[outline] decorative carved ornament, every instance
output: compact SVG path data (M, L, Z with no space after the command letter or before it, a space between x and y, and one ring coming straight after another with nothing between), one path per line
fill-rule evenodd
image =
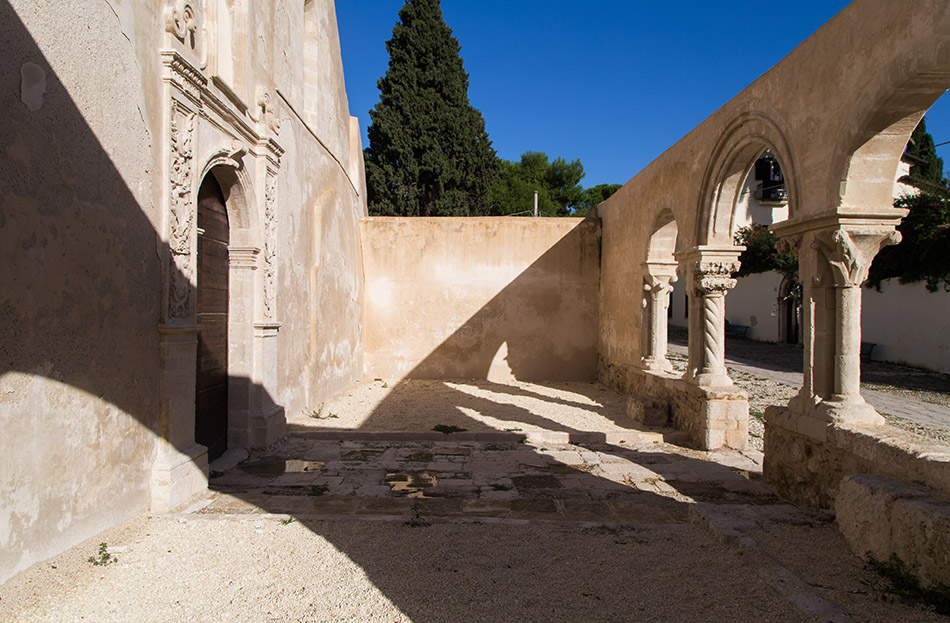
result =
M778 239L776 243L776 250L780 253L784 254L787 253L792 253L798 258L802 242L802 236L800 235L790 237Z
M821 252L830 265L837 287L852 287L859 286L866 280L871 263L876 254L885 246L899 243L902 235L894 229L883 230L879 229L853 230L838 229L819 233L812 244L813 248Z
M275 133L279 133L280 127L280 120L275 110L274 99L271 95L270 91L263 85L257 86L257 93L255 103L257 107L257 116L252 115L252 119L256 122L263 121L267 129Z
M693 271L695 276L697 293L704 295L722 293L736 286L737 280L732 278L732 274L739 270L740 264L736 259L731 261L701 261L696 263Z
M197 31L198 27L198 19L197 12L190 0L169 0L166 5L164 12L166 30L180 40L184 41L190 32L193 36Z
M170 127L169 220L170 274L169 278L168 315L169 319L190 319L192 314L191 279L192 275L191 248L192 231L195 213L192 204L192 168L193 150L192 146L196 114L182 107L176 100L172 100Z
M176 87L193 101L196 107L201 107L201 94L207 85L207 78L195 67L176 51L170 50L161 51L163 63L167 69L165 80Z
M644 278L644 291L649 292L654 299L659 298L662 294L667 293L673 289L671 283L676 281L676 275L646 275Z
M264 314L267 319L273 319L275 314L275 294L274 290L275 274L276 243L275 239L276 233L276 174L268 170L265 183L265 207L263 287L264 293L263 299L264 307Z

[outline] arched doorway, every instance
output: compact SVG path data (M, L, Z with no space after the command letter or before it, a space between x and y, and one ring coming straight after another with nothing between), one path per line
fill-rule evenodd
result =
M779 290L780 318L780 336L784 343L798 345L801 341L801 333L800 328L802 304L802 285L795 276L786 276L783 280Z
M209 172L199 187L197 216L198 234L197 242L198 253L196 321L202 328L199 334L197 355L195 421L195 441L207 447L209 460L219 457L227 448L228 426L228 343L229 263L228 259L229 227L224 195L214 175Z

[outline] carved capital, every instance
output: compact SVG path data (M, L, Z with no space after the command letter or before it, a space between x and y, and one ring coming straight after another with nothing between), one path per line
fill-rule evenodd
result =
M855 287L861 285L867 278L869 268L874 257L885 246L900 243L901 234L893 228L853 229L852 230L842 229L822 232L816 235L812 247L820 252L829 265L837 287Z
M693 268L695 282L694 286L698 294L703 295L722 293L736 286L737 280L732 278L732 274L739 270L740 264L737 260L731 261L698 261Z
M651 293L654 298L655 298L673 289L671 284L677 280L676 275L644 275L644 290Z
M169 0L166 4L164 15L166 31L170 33L183 42L188 36L190 32L193 36L197 31L198 27L198 17L197 12L193 4L190 0Z
M787 253L792 253L798 258L801 247L803 237L801 234L778 239L776 243L776 250L780 253L784 254Z

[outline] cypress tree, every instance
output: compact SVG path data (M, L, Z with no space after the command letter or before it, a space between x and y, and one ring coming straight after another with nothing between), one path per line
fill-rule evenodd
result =
M481 113L470 104L468 98L468 78L460 56L460 45L443 18L439 0L406 0L387 46L391 58L386 73L378 82L380 100L370 112L369 145L364 151L366 169L369 213L375 215L418 216L462 216L487 214L490 207L489 191L499 172L499 162L487 134Z
M910 167L910 175L913 180L912 183L919 184L923 192L932 192L946 189L946 182L943 169L943 160L937 156L934 140L926 129L925 119L923 117L915 129L907 146L907 152L922 160L923 164L915 164Z

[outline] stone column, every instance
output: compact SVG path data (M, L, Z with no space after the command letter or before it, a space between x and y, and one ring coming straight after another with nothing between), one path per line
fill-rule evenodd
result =
M832 383L830 397L821 401L820 411L833 421L855 424L883 424L884 420L860 395L861 292L860 287L865 280L872 260L882 247L900 242L900 234L892 228L869 227L850 229L841 228L816 234L812 245L827 262L834 285L834 313L820 314L815 321L825 324L824 328L833 331L834 339L826 342L834 344Z
M644 292L645 312L644 323L647 328L646 350L647 354L642 358L642 364L645 369L654 371L671 372L672 366L667 358L668 333L668 314L670 293L672 289L671 283L676 282L676 262L649 262L643 264L644 274Z
M693 381L703 386L730 387L732 383L728 376L724 362L725 293L736 285L736 280L730 276L740 267L737 258L739 251L731 252L731 257L714 257L697 261L692 268L693 298L691 304L690 333L690 369L693 373ZM697 333L697 340L693 340L694 329Z

